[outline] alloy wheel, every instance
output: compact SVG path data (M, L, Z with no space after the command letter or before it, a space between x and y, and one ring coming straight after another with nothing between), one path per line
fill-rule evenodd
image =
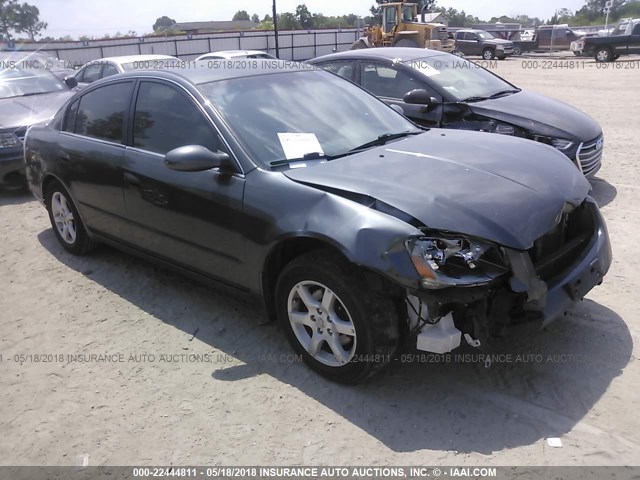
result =
M296 337L305 350L316 360L330 367L339 367L347 364L355 354L357 343L355 327L350 314L337 294L321 283L312 281L302 281L293 286L289 294L287 304L289 321Z

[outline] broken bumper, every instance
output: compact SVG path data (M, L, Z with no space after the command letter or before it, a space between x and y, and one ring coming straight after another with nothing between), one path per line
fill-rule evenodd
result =
M483 343L493 337L504 337L512 326L533 322L541 326L547 325L562 315L576 302L580 300L594 287L601 283L612 262L611 245L604 220L593 199L589 198L579 207L563 215L557 227L538 240L530 250L521 251L504 248L505 259L510 272L486 284L473 287L458 286L439 290L409 292L422 304L416 304L414 310L420 310L424 306L431 319L443 318L452 311L456 329L474 339L481 339Z
M0 152L0 186L7 187L17 187L25 185L25 166L22 154L22 149L21 147L17 149L6 149L8 152Z
M601 283L604 276L608 271L612 261L612 253L610 241L604 220L600 212L596 209L593 213L596 217L594 238L582 257L565 275L548 286L546 304L543 309L543 326L548 324L560 316L576 302L580 300L592 289Z

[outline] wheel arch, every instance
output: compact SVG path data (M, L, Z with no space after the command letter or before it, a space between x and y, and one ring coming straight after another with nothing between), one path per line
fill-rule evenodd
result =
M286 237L279 240L269 251L265 259L262 270L261 281L262 294L267 313L270 319L275 319L275 308L274 299L275 287L279 275L287 264L300 256L315 250L327 250L341 257L352 264L353 260L349 255L344 247L328 237L323 237L318 235L306 234L300 234Z
M86 223L84 216L79 204L73 194L71 190L59 177L52 173L48 172L44 175L41 184L41 194L43 203L48 209L47 190L53 182L58 182L65 190L73 203L84 226L88 236L91 238L93 237L90 227Z

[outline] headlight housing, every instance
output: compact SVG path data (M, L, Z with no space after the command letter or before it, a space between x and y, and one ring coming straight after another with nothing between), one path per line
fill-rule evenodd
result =
M22 144L18 137L13 133L0 133L0 148L11 148L19 146Z
M456 286L473 286L485 284L508 271L506 266L498 249L495 245L461 236L453 236L437 234L411 238L405 243L413 264L421 278L421 286L428 289L438 289Z
M566 139L557 138L553 138L551 142L553 146L559 150L564 151L569 150L574 144L575 143L571 141Z
M551 137L539 135L534 135L533 139L536 141L547 144L553 146L564 153L571 149L574 145L573 141L567 139Z

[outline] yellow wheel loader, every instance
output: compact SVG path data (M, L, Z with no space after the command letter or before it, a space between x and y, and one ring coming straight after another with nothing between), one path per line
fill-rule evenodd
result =
M418 4L405 2L390 2L381 4L382 12L382 25L366 26L362 37L352 44L351 50L372 47L405 47L426 48L450 52L454 51L454 41L448 38L446 25L438 23L429 23L425 21L424 9L418 18Z

